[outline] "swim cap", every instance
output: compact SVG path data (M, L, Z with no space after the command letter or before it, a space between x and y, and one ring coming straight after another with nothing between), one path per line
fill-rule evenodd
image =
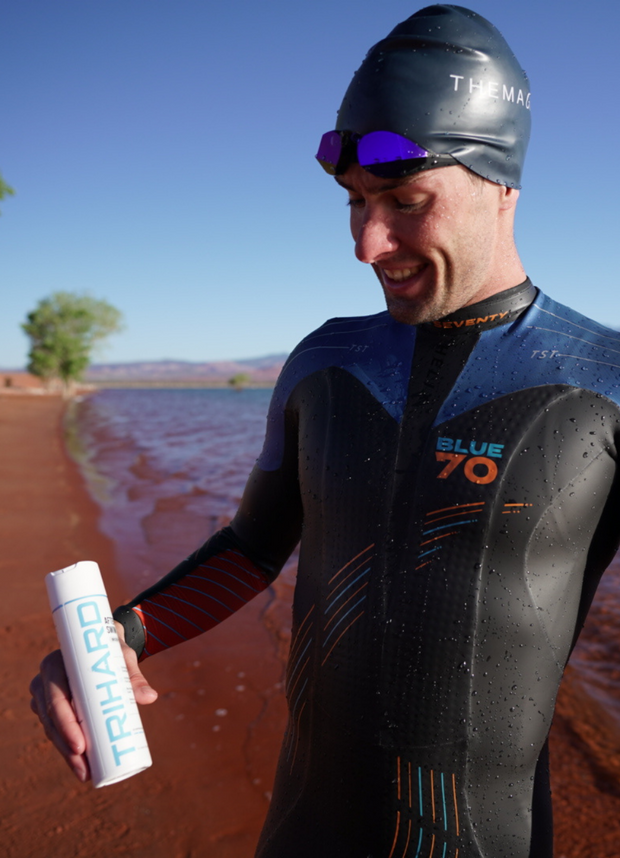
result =
M503 37L491 23L476 13L460 6L439 4L424 8L394 28L388 36L370 49L348 88L338 114L336 130L361 137L371 132L388 131L408 138L430 153L446 156L492 182L518 188L530 132L530 91L528 79ZM447 163L445 156L433 163L432 156L408 163L407 174Z

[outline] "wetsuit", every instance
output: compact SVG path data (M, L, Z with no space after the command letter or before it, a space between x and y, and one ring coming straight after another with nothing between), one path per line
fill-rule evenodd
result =
M264 448L234 521L165 579L119 612L137 649L153 652L208 628L268 584L302 536L288 681L289 723L281 753L273 800L256 855L270 858L551 858L552 842L545 746L561 675L600 578L618 544L615 438L620 427L620 336L539 294L529 282L434 323L414 327L395 322L386 312L370 317L331 320L303 341L290 356L274 392Z

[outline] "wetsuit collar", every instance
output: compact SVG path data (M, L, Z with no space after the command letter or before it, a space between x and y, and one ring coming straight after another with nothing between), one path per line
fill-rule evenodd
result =
M423 327L450 330L478 331L491 328L514 321L533 301L538 291L528 278L519 285L503 291L475 304L462 308L454 313L435 321L427 323Z

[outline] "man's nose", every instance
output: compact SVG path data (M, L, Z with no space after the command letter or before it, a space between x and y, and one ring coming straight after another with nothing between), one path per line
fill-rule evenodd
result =
M383 214L369 209L364 212L354 233L355 245L355 255L361 261L367 263L375 263L387 254L393 253L398 248L398 242L389 219Z

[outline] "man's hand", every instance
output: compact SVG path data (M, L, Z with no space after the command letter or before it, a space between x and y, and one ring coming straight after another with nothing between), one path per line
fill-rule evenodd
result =
M60 649L47 656L40 665L40 673L31 681L30 690L32 697L30 707L38 716L45 730L46 735L59 751L80 781L86 781L91 777L85 753L85 738L71 703L71 695ZM158 693L150 686L139 668L135 651L124 643L124 628L120 623L115 622L136 700L140 705L155 702Z

